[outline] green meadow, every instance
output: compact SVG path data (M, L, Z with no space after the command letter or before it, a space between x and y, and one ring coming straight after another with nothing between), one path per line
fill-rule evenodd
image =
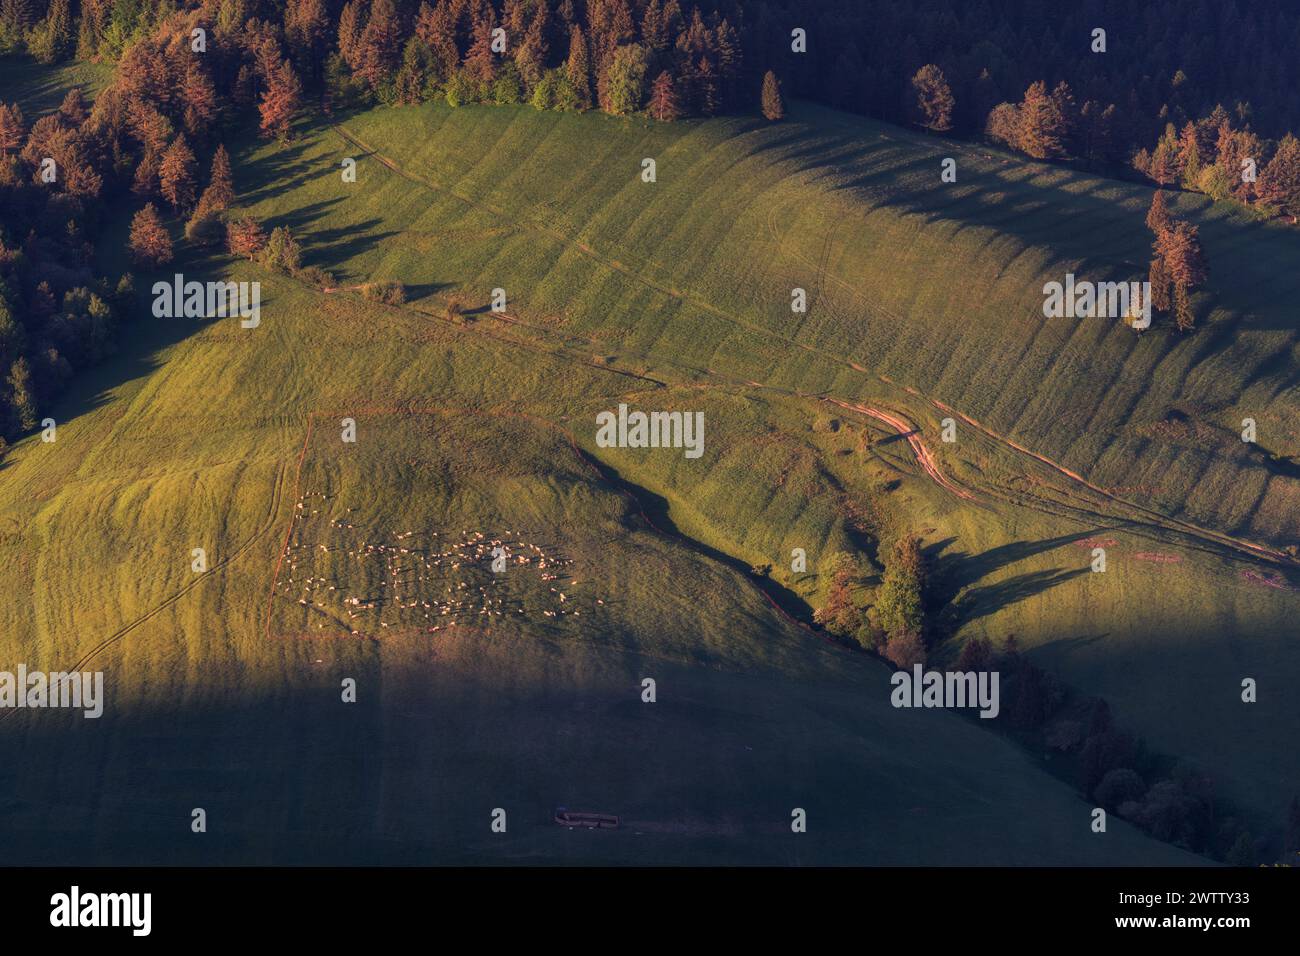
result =
M789 123L728 119L670 124L489 107L380 109L302 126L292 143L230 142L242 212L300 236L306 261L336 276L329 293L243 262L185 251L171 273L262 282L262 321L153 319L145 295L115 359L83 379L57 412L58 441L24 440L0 464L0 584L16 598L0 607L6 662L105 669L110 703L104 719L31 711L0 722L0 749L49 758L0 766L15 859L163 862L597 862L1145 864L1198 862L1113 820L1106 836L1089 833L1089 805L1035 752L954 713L892 709L886 665L795 623L824 600L831 555L848 550L869 563L895 534L918 531L934 564L936 608L956 631L941 657L972 636L1017 637L1041 666L1110 703L1118 721L1163 754L1196 762L1264 834L1300 786L1289 743L1300 718L1294 612L1300 576L1286 559L1251 557L1251 544L1276 552L1298 539L1295 325L1299 235L1181 195L1174 206L1200 223L1213 274L1196 335L1041 317L1042 284L1065 274L1134 279L1146 270L1148 190L798 104ZM704 412L705 454L598 447L594 416L619 406ZM830 399L887 410L915 423L942 471L972 496L961 500L929 478L902 438ZM627 824L615 834L568 833L548 821L558 805L620 813ZM499 576L482 570L478 534L533 558ZM405 283L405 307L369 303L352 287L376 279ZM971 419L945 444L939 403ZM1016 450L1008 440L1078 474L1087 486ZM958 158L958 183L939 184L942 157ZM1240 703L1241 678L1259 680L1259 703ZM1258 446L1238 440L1242 417L1258 421ZM191 808L208 810L208 834L190 833ZM791 808L808 810L808 834L790 833ZM545 581L530 545L559 562ZM1098 541L1108 550L1105 574L1088 568ZM452 296L467 304L467 322L445 318ZM508 833L488 831L495 807L508 811ZM791 313L793 288L808 291L808 313ZM339 700L347 677L357 680L357 703ZM343 159L357 159L357 183L340 176ZM657 702L641 701L643 679L656 680ZM791 571L793 549L807 552L807 571Z

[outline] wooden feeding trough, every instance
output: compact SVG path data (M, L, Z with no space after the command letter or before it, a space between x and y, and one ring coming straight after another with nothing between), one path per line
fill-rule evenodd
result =
M592 829L616 829L619 825L619 819L618 815L594 812L570 810L564 807L558 807L555 812L554 819L556 823L571 829L577 827Z

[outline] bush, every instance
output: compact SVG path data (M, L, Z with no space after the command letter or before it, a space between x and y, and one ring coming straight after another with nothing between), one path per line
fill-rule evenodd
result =
M1125 803L1132 801L1140 802L1147 789L1144 781L1136 772L1128 768L1117 768L1107 772L1095 790L1094 797L1101 806L1112 812Z
M919 634L914 631L902 631L891 636L885 646L884 656L901 669L909 670L918 664L924 666L926 662L926 648Z
M258 257L259 262L268 267L279 269L292 275L297 273L301 267L301 247L287 226L281 226L274 229Z
M361 290L364 297L373 301L378 301L391 306L400 306L406 302L406 291L403 283L395 281L385 281L383 282L370 282L362 285Z
M317 266L309 266L299 270L296 277L310 284L323 289L333 288L336 283L335 277L329 271Z
M446 308L446 318L458 324L465 324L468 320L464 313L464 306L462 301L459 296L453 296L448 300Z

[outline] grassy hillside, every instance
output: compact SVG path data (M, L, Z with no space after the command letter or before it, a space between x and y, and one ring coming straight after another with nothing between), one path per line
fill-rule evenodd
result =
M18 598L0 609L5 658L54 669L83 659L107 670L112 707L101 722L28 712L4 721L1 747L51 755L35 768L0 759L17 859L61 861L94 831L98 858L184 861L1050 863L1190 862L1115 820L1105 838L1087 832L1087 804L1009 741L953 714L891 709L885 667L791 625L757 589L745 566L771 563L774 600L819 602L830 556L910 528L922 531L961 637L1015 633L1082 690L1107 696L1120 719L1167 753L1196 760L1267 826L1300 782L1285 754L1300 713L1283 689L1300 679L1290 622L1296 594L1245 575L1300 585L1286 565L1252 559L1213 534L1279 544L1294 538L1293 481L1202 432L1252 408L1266 446L1294 420L1292 327L1266 311L1255 268L1295 262L1287 234L1212 216L1203 225L1220 305L1208 328L1189 338L1038 318L1043 277L1084 255L1117 274L1143 259L1146 192L814 110L776 127L741 119L667 126L510 108L378 110L236 154L236 182L249 213L302 235L309 263L334 270L339 286L329 294L224 258L182 260L177 271L263 281L263 326L147 318L147 302L122 351L64 403L58 442L22 441L0 467L0 584ZM596 447L593 415L618 405L705 412L705 456ZM432 534L462 549L480 539L537 544L579 582L560 604L530 565L519 580L425 562L455 560ZM904 442L830 397L909 417L968 501L929 480ZM555 803L622 812L630 826L600 843L545 822ZM488 625L442 627L447 590L490 589ZM1170 497L1091 490L1010 448L1000 436L1061 462L1104 490L1162 477ZM370 279L402 279L413 301L401 310L368 303L348 287ZM931 397L987 425L943 446ZM1208 480L1259 488L1257 505L1241 508ZM441 318L454 292L479 312L463 327ZM1111 541L1108 573L1088 573L1091 539ZM1235 702L1241 675L1270 688L1252 708ZM938 156L959 155L959 188L938 185ZM210 810L209 842L187 830L193 806ZM792 806L810 810L807 841L788 833ZM1201 428L1153 427L1176 406ZM810 290L810 315L789 313L792 286ZM509 837L487 832L493 806L510 813ZM498 286L508 293L506 316L481 312ZM358 704L339 703L339 680L358 677ZM657 158L658 183L640 182L641 158ZM358 183L342 183L339 162L359 158ZM659 703L640 703L644 676L658 680ZM191 572L192 548L206 548L211 571ZM794 547L808 551L808 573L788 571ZM342 418L357 420L357 444L341 442ZM1169 463L1204 463L1194 482ZM378 144L388 167L354 142Z
M1294 403L1293 329L1278 310L1294 274L1295 234L1178 201L1201 224L1214 273L1215 308L1206 327L1188 338L1160 328L1142 337L1099 320L1042 320L1041 283L1067 270L1119 278L1146 262L1148 191L807 107L776 127L743 120L661 126L599 116L560 116L519 109L416 107L343 118L340 130L245 158L253 214L307 231L309 261L337 271L340 283L399 277L414 293L410 312L438 315L452 293L482 309L475 335L507 335L691 388L689 403L722 429L698 468L676 456L594 449L592 429L576 431L579 441L663 500L677 525L708 546L752 564L772 563L781 584L809 593L818 583L785 572L792 546L826 557L845 543L845 517L883 511L885 521L925 530L966 634L1019 635L1083 689L1104 695L1155 746L1214 767L1227 791L1276 818L1300 782L1276 757L1281 738L1262 728L1296 726L1300 710L1285 694L1251 707L1234 703L1242 677L1267 674L1281 686L1300 676L1289 624L1299 580L1285 561L1241 561L1257 542L1274 551L1295 540L1294 478L1227 430L1234 416L1258 419L1262 443L1291 450ZM875 489L899 469L914 469L904 448L881 445L865 469L853 448L861 417L843 413L850 431L826 431L826 394L895 408L920 425L944 469L978 493L979 507L964 506L936 488L910 485L882 503ZM997 438L961 421L955 445L938 441L940 417L966 414ZM1091 539L1111 541L1107 575L1087 575ZM958 156L959 189L938 183L938 157ZM508 292L508 323L485 314L491 288ZM810 290L810 316L789 313L789 289L797 284ZM1049 457L1088 481L1085 487L1006 443ZM345 185L336 171L345 156L359 159L359 182ZM658 183L640 181L641 158L657 158ZM1196 392L1199 381L1214 382L1214 402ZM1122 383L1141 398L1117 400ZM1080 456L1089 443L1108 452ZM357 143L384 145L372 156Z
M55 444L24 443L0 474L7 522L23 531L5 539L4 586L24 598L4 605L8 652L34 667L85 666L107 671L108 707L98 723L62 712L20 712L2 724L7 860L31 862L569 862L1112 863L1193 861L1118 824L1100 839L1087 830L1087 806L999 737L946 712L902 712L889 707L886 668L789 625L740 574L648 526L631 501L594 473L560 428L517 413L530 405L564 406L564 390L614 401L628 389L623 377L516 351L263 276L278 319L251 333L220 319L169 345L170 325L144 326L139 374L99 393L91 385ZM535 559L496 578L483 567L433 565L477 534L538 548L562 570L566 602L557 602ZM505 611L435 626L398 605L441 601L462 583L487 589ZM628 826L611 836L567 832L548 822L556 803L620 812ZM353 595L380 606L364 623L348 618ZM191 547L206 547L213 567L200 576L189 569ZM792 807L811 814L806 840L788 832ZM515 383L509 403L497 403L487 384L503 377ZM338 426L345 411L356 417L358 441L347 445ZM492 808L508 811L507 835L489 833ZM208 833L189 832L192 808L208 811ZM357 679L358 703L340 702L342 678ZM386 591L388 553L407 565ZM657 703L640 701L642 678L657 680ZM394 550L363 559L356 553L381 545Z
M343 125L434 190L413 194L410 181L382 175L373 162L351 193L306 151L270 160L300 175L299 209L305 224L347 225L348 244L320 254L354 274L391 274L415 283L449 284L481 294L517 275L511 302L522 315L569 319L565 330L814 393L835 383L857 395L884 394L880 374L905 383L1140 504L1250 538L1290 544L1300 537L1296 469L1267 457L1298 455L1296 327L1287 305L1296 300L1300 233L1247 221L1198 197L1180 196L1174 208L1199 222L1213 272L1202 331L1187 337L1162 327L1142 337L1106 320L1043 320L1041 285L1070 271L1100 279L1144 276L1151 242L1143 221L1152 191L804 106L783 125L749 120L671 124L481 108L426 108L370 112ZM1258 420L1261 448L1246 446L1237 437L1244 416ZM805 317L790 313L791 288L807 288L813 306ZM940 158L958 159L958 183L940 183ZM656 159L657 183L641 182L641 161ZM870 374L849 375L852 362Z

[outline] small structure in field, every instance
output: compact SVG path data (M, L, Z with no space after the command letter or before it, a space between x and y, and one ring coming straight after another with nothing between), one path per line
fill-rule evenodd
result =
M617 829L619 825L619 819L617 815L595 812L569 810L564 807L557 807L554 815L555 823L571 829L578 827L589 829Z

